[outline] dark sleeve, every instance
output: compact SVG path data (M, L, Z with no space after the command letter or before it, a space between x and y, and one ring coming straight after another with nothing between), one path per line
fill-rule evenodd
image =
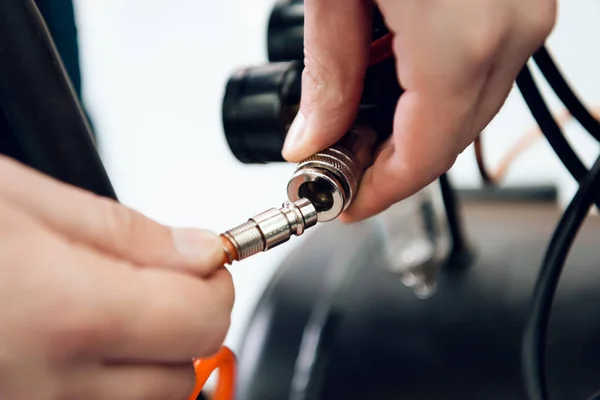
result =
M73 0L34 0L44 19L52 37L58 52L63 62L66 71L73 85L75 91L81 102L81 76L77 30L75 16ZM10 127L5 118L0 106L0 154L7 155L24 163L27 163L26 157L16 139L12 133Z
M74 7L72 0L35 0L40 12L45 20L63 62L66 70L72 82L77 95L81 98L81 77L79 53L78 37Z

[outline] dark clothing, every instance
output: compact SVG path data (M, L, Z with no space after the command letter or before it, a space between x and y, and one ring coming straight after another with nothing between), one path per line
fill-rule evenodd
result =
M78 96L81 98L81 77L79 53L77 28L75 20L74 7L72 0L35 0L37 6L45 20L48 28L52 36L57 49L62 59L64 66Z
M53 38L57 50L61 57L63 64L72 83L77 96L81 99L81 76L77 30L75 20L73 0L35 0L37 5ZM8 155L26 164L25 156L12 132L10 127L2 111L2 106L0 103L0 154Z

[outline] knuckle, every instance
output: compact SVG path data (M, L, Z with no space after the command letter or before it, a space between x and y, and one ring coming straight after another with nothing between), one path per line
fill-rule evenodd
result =
M478 64L482 63L489 59L492 53L492 41L490 37L487 33L483 32L477 32L477 34L473 35L469 42L468 48L468 52L469 58L473 61Z
M477 65L482 64L487 64L494 60L497 55L507 33L502 29L503 24L499 22L500 16L497 21L483 21L474 24L468 40L467 51L468 58Z
M459 151L457 146L453 146L446 151L439 153L434 157L427 158L416 156L408 158L405 163L405 170L401 173L405 176L414 176L416 171L420 171L417 175L421 175L414 188L417 191L433 182L442 175L450 170L454 164L460 151Z
M431 182L438 178L442 175L448 172L454 165L460 152L456 151L454 152L448 153L446 157L442 158L440 164L434 164L434 167L432 169L432 175L430 178Z
M540 43L550 34L556 22L557 14L557 4L556 0L539 0L534 1L535 11L528 14L530 19L529 27L533 39Z
M123 232L126 233L135 233L136 229L136 224L135 220L127 208L123 207L111 202L105 201L103 204L106 212L102 213L105 218L108 233L117 235Z
M108 246L118 255L123 255L131 245L133 238L142 237L145 233L141 225L139 216L133 210L109 200L101 199L101 210L98 215L100 216L103 229L98 230L108 242Z

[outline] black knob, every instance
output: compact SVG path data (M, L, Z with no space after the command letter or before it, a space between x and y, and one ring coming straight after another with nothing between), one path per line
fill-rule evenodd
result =
M227 85L223 103L222 115L225 134L229 145L233 153L242 163L262 163L283 161L281 152L287 131L297 112L300 99L302 63L294 61L269 64L241 69L232 76Z
M271 13L268 26L267 43L269 61L273 62L297 60L302 60L304 56L303 51L304 8L302 0L279 0L275 5Z
M225 133L230 148L237 159L245 163L262 163L284 161L281 152L287 132L298 110L300 100L303 63L303 44L304 6L302 0L279 0L274 7L269 23L268 45L270 64L240 69L229 80L224 97L222 114ZM397 81L395 67L395 60L391 58L369 68L365 77L364 87L358 117L369 122L375 130L380 140L385 140L392 132L395 107L402 90ZM375 8L373 18L373 39L375 40L388 32L379 10Z
M300 100L303 63L296 61L290 61L245 68L236 72L229 80L224 97L222 114L224 130L229 146L236 158L245 163L262 163L284 161L281 152L287 132L298 110ZM365 79L365 84L359 110L360 118L369 122L375 129L380 140L385 140L392 132L395 107L402 90L398 83L395 72L395 59L390 59L368 69Z

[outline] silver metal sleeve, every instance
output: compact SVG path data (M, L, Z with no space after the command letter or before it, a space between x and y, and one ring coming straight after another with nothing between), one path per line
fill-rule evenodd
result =
M377 139L376 132L367 125L357 123L340 141L333 146L317 153L300 162L295 172L287 184L288 198L293 201L306 196L316 207L319 221L323 222L330 221L338 217L350 204L356 195L364 171L370 164L372 160L372 153Z
M309 200L303 198L292 202L287 202L279 209L273 208L251 218L245 223L223 233L224 237L229 240L234 247L237 254L236 260L242 260L263 251L269 250L289 240L292 235L300 236L304 231L317 223L317 211Z

